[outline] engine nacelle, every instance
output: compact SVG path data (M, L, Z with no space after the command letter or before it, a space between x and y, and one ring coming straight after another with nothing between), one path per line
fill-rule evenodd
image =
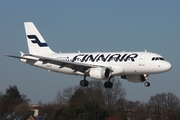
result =
M96 68L91 68L90 72L89 73L90 77L96 79L102 80L103 79L107 79L109 77L110 73L110 69L103 67L98 67Z
M140 82L144 82L146 79L147 78L143 75L123 75L125 76L121 76L121 78L126 79L131 82L138 83Z

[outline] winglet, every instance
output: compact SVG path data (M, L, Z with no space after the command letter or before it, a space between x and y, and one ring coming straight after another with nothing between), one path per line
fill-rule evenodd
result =
M24 54L21 50L20 53L22 58L24 55Z

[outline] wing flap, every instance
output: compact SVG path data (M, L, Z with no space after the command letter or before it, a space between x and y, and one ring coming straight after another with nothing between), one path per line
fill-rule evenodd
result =
M71 68L72 69L76 71L85 72L90 68L99 67L97 65L93 65L84 63L74 62L68 61L64 61L53 58L36 55L30 54L28 55L34 57L39 58L40 61L43 61L44 65L46 63L50 63L55 64L60 66L60 68L65 67Z

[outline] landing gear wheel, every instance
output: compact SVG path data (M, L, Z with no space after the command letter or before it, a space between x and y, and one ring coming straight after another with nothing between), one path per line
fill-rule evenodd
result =
M149 88L150 84L149 82L145 82L144 84L147 88L148 86Z
M88 81L84 79L85 80L81 80L80 82L80 86L82 86L87 87L89 83Z
M112 88L113 87L113 83L109 81L108 81L104 83L104 87L107 88Z

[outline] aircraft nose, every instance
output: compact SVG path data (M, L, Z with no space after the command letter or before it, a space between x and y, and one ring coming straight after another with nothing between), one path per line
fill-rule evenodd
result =
M170 63L169 62L165 62L163 66L163 67L165 71L169 71L172 67Z

